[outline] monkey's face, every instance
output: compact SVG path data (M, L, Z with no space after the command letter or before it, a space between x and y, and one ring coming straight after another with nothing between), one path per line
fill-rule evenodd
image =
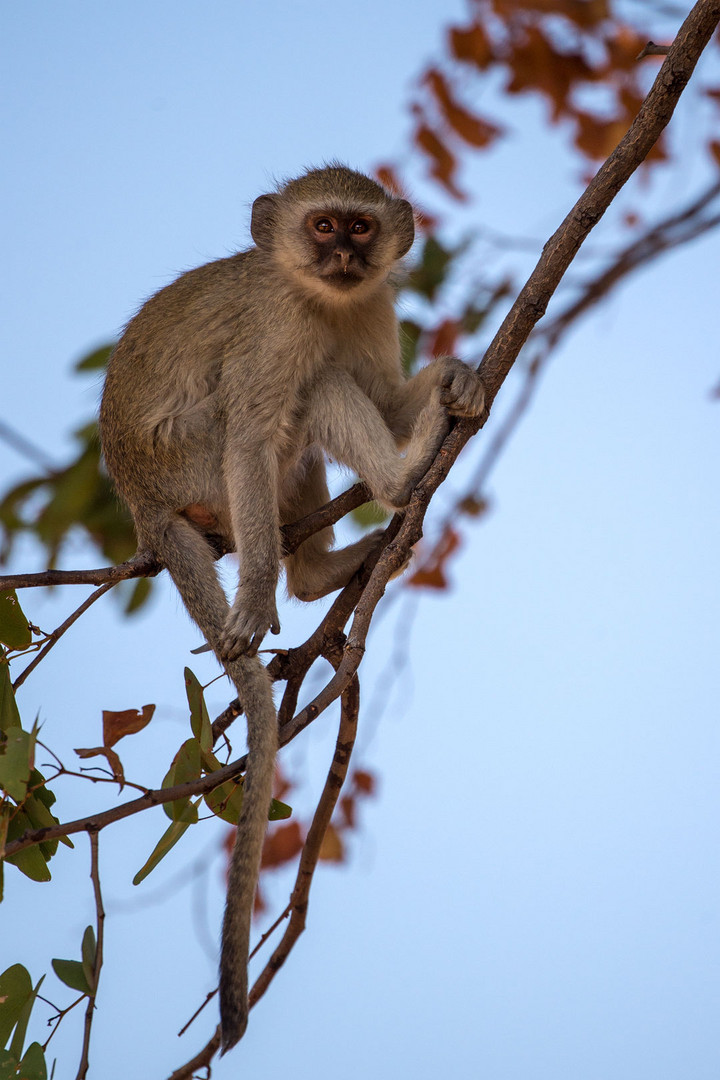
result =
M373 180L340 165L332 165L323 169L310 171L273 194L261 195L253 204L251 232L258 249L293 287L331 307L361 304L386 283L396 264L411 249L414 233L413 210L407 201L388 194Z
M322 211L308 214L305 219L304 228L311 257L308 268L322 283L342 292L352 291L369 278L376 269L373 258L380 231L380 223L371 213L349 214Z

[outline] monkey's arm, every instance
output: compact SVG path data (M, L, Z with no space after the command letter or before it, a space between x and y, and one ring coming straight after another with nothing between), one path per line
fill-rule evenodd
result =
M408 438L419 415L430 399L434 390L438 389L441 403L451 414L459 416L477 416L482 412L484 405L484 387L476 371L455 357L440 357L434 359L411 378L389 389L387 405L382 409L389 427L397 439L404 440Z
M322 394L316 393L309 404L308 421L311 437L321 444L332 457L355 471L370 487L375 498L391 508L398 509L407 505L415 485L428 469L447 431L446 411L441 407L438 394L428 390L427 403L417 414L408 439L405 455L400 455L394 435L375 404L346 371L336 370L327 374L322 383Z

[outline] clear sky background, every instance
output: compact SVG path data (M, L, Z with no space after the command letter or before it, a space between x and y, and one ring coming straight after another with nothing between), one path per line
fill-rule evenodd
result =
M566 341L545 377L535 405L492 477L493 514L466 531L451 593L397 598L376 627L362 671L364 705L357 758L382 778L344 868L320 867L311 899L308 930L257 1010L242 1046L213 1067L213 1077L478 1078L485 1080L716 1080L720 1072L718 640L720 519L717 500L720 405L709 396L718 379L718 236L668 256L638 276ZM2 415L61 464L73 453L70 432L96 409L98 382L70 374L73 360L114 335L143 299L183 270L246 245L249 203L277 177L334 157L364 169L405 151L411 81L437 49L443 25L464 15L461 0L389 4L384 0L193 4L129 0L92 7L72 1L6 7L2 19ZM212 1005L181 1041L174 1035L214 985L224 880L219 827L195 828L139 889L130 882L167 823L159 810L105 830L100 839L107 917L105 959L91 1057L91 1077L161 1079L203 1045L217 1019ZM27 724L39 711L46 740L72 762L72 747L99 744L101 711L158 703L152 726L119 746L128 777L156 785L188 729L181 668L188 662L204 682L217 672L212 658L188 656L199 640L169 583L163 583L145 613L123 621L112 596L93 607L23 687L18 700ZM480 196L469 216L544 241L577 196L574 166L528 104L502 151L463 175ZM74 957L93 910L86 838L52 860L53 885L39 886L8 870L0 933L0 968L21 960L37 979L53 957ZM328 715L283 755L287 770L319 786L333 750L333 719ZM50 630L86 595L80 587L22 597L31 620ZM650 213L697 189L704 173L689 165L644 189ZM111 804L112 789L57 783L62 820ZM74 1076L81 1037L80 1014L67 1018L56 1038L59 1080ZM280 646L300 641L320 612L285 605ZM28 474L29 464L0 444L2 488ZM388 659L405 645L408 660L380 710ZM681 105L673 127L676 145L691 147L695 118ZM65 551L64 566L88 566L98 560L79 540ZM38 552L29 544L19 547L13 568L40 569ZM43 990L61 1005L70 999L51 972ZM228 701L228 688L215 682L207 696L216 712ZM447 483L458 493L475 449ZM278 881L270 900L279 911L288 890Z

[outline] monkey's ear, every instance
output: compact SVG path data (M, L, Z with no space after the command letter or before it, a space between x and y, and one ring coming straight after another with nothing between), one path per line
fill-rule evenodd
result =
M269 249L272 245L276 224L277 197L273 195L267 194L258 197L253 203L251 219L251 235L257 246L262 249Z
M411 204L407 201L403 199L396 199L396 230L398 241L398 249L397 258L402 258L410 249L413 243L415 231L414 224L414 214Z

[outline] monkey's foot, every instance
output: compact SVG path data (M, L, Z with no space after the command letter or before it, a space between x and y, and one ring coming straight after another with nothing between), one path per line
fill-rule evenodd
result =
M456 358L447 358L442 362L445 368L440 385L440 403L454 415L474 418L483 412L485 401L485 392L483 384L476 371Z
M268 631L278 635L280 631L280 623L274 600L266 605L236 603L230 611L218 644L217 652L223 661L234 661L243 655L254 656Z

